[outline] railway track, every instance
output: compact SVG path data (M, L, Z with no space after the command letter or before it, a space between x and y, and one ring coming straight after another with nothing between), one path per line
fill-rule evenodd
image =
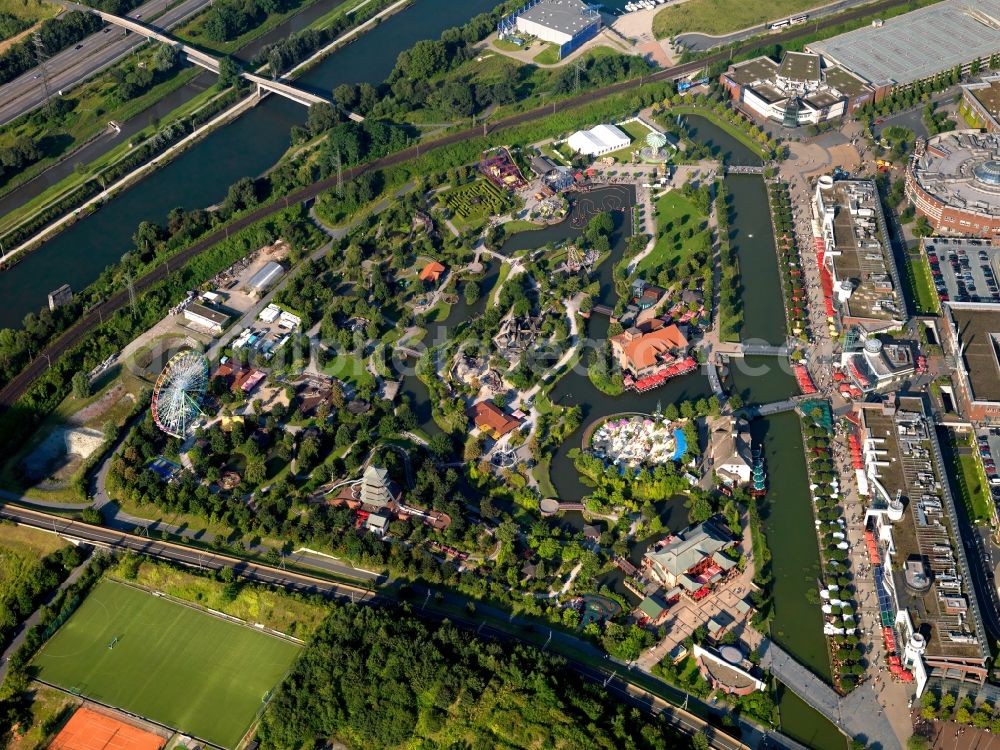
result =
M616 83L545 106L512 115L485 127L487 132L495 132L542 119L551 114L590 103L611 95L635 90L647 83L675 80L713 64L759 47L763 42L751 40L732 50L720 51L695 61L666 68L651 75ZM129 303L128 291L124 290L115 294L83 315L77 323L44 349L16 376L0 390L0 410L9 408L53 362L88 336L102 321ZM226 227L213 231L136 280L134 287L140 293L162 280L171 272L227 237L230 232L237 232L294 204L310 200L337 186L337 177L332 177L294 191L282 199L258 208ZM350 180L363 173L398 165L434 150L481 137L485 129L477 126L450 133L427 144L419 144L370 162L344 170L343 177ZM815 22L814 31L908 4L908 0L880 0L873 3ZM802 35L802 26L787 31L769 35L765 41L772 44L793 40Z
M199 550L183 545L148 538L84 523L3 502L0 506L0 518L54 533L65 538L113 550L128 550L171 562L207 570L219 570L229 566L244 579L301 593L317 594L339 602L385 606L398 604L397 598L361 587L262 564L225 554ZM724 750L750 750L749 746L712 726L698 716L672 704L608 669L600 669L563 655L573 670L589 681L599 683L625 701L686 733L705 732L714 747ZM422 609L413 613L425 619L446 620L479 636L506 642L522 642L534 646L530 640L517 637L506 630L427 609ZM779 735L772 735L776 747L783 747Z

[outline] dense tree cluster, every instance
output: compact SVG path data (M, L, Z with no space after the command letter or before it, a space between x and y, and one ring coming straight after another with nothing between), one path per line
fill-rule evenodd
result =
M320 744L333 737L353 747L377 748L416 747L463 747L475 750L546 747L666 750L688 746L685 739L672 733L663 723L652 721L571 674L562 659L522 645L499 645L460 631L450 624L428 625L403 612L368 608L336 607L266 709L257 733L265 748L295 748Z
M274 43L265 46L251 59L251 67L255 69L265 65L269 65L271 75L275 77L304 59L317 50L338 38L350 27L359 25L376 14L393 0L372 0L362 5L355 7L351 12L342 14L320 29L310 28L304 29Z
M206 35L209 39L219 42L230 41L253 29L266 19L271 13L281 13L288 9L290 3L283 0L217 0L208 11L203 27Z
M76 546L68 546L37 560L29 559L13 552L5 551L3 555L5 568L3 584L0 588L0 651L4 648L20 622L34 611L43 595L55 588L71 569L80 563L84 556ZM0 536L2 536L3 524L0 524Z
M42 158L44 154L38 143L34 140L25 136L17 137L10 145L0 147L0 181L6 181L8 177L18 173L31 164Z
M95 554L76 581L56 594L53 600L38 610L41 616L39 622L29 629L22 645L12 655L7 665L6 675L0 687L0 746L6 747L15 726L22 731L30 727L33 720L31 708L32 692L30 688L33 676L29 661L58 627L67 620L85 598L90 589L99 581L111 560L110 556ZM63 553L62 565L78 565L83 556L79 548L74 547ZM49 730L55 729L61 715L57 715Z
M0 11L0 41L5 40L32 26L29 22L13 14L4 11Z
M43 48L48 55L52 55L79 41L88 35L100 29L104 22L97 16L86 12L72 11L56 18L46 20L40 27L38 32ZM37 55L33 39L25 39L11 46L0 55L0 84L7 83L37 65Z
M181 64L181 54L177 49L168 45L162 44L157 47L151 64L128 64L115 66L111 69L110 74L115 87L112 101L108 101L110 106L119 106L149 91L153 86L169 77Z

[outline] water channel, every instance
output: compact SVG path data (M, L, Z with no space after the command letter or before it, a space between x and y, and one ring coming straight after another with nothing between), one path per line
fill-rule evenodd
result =
M78 290L95 280L102 269L132 248L131 237L141 220L163 222L169 210L179 206L187 208L210 206L222 200L230 184L242 177L259 175L275 163L288 148L290 127L305 122L306 108L282 97L271 96L238 119L211 134L177 158L107 204L96 213L69 228L6 272L0 273L0 298L6 301L0 312L0 327L18 327L26 314L44 306L47 293L65 282ZM495 6L494 0L467 0L459 4L448 0L420 0L409 9L389 17L356 40L335 52L298 79L305 87L328 92L341 83L380 82L389 74L399 53L420 40L438 37L441 32Z
M792 412L754 421L751 428L754 439L763 443L768 464L781 470L770 472L770 490L761 510L766 535L773 553L772 567L775 580L775 615L772 627L774 639L814 672L830 680L830 668L820 609L809 601L808 592L816 587L819 561L798 417ZM734 175L725 179L731 196L732 243L740 263L743 280L744 326L741 337L782 344L785 328L779 276L765 190L759 176ZM550 392L553 403L583 406L585 425L604 415L628 411L650 412L661 406L712 394L706 377L700 372L668 382L665 386L646 393L608 397L592 386L582 365L562 378ZM762 357L731 361L726 384L749 404L780 401L798 392L787 361ZM783 731L820 750L842 750L846 744L837 729L788 690L778 692ZM703 118L690 117L686 119L689 132L732 164L760 164L756 157L734 138ZM568 451L579 446L580 430L562 444L551 461L551 478L561 500L578 501L589 491L573 467ZM623 227L616 227L612 256L598 268L602 287L599 301L613 306L615 298L610 272L624 250L624 239L630 233L630 215L622 214ZM515 236L506 249L512 251L573 237L580 231L567 222L534 234ZM682 498L668 498L656 504L666 528L680 529L688 522ZM600 342L607 338L608 318L594 314L588 323L587 337ZM622 586L622 573L613 570L600 581L637 603L634 596ZM652 539L637 541L628 554L633 563L638 563ZM584 523L579 513L565 513L561 521L577 528Z
M189 81L135 116L119 124L120 130L116 132L105 132L83 146L70 157L56 164L28 182L0 198L0 216L27 202L70 175L78 164L89 164L118 144L126 141L149 125L153 124L206 89L215 85L217 78L215 74L202 70ZM346 0L319 0L260 37L250 42L234 55L241 61L247 63L265 46L304 29Z

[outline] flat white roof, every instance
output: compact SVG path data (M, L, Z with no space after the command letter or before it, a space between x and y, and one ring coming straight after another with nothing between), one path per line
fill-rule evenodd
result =
M609 124L600 124L589 130L583 130L573 133L568 140L569 146L580 153L593 154L611 151L626 147L631 143L631 138L616 126Z
M956 66L1000 51L1000 0L944 0L938 3L886 20L881 27L865 27L825 40L809 43L806 49L833 60L874 84L881 85L889 83L905 85L951 69Z
M521 18L544 26L548 28L574 36L594 23L600 17L580 0L540 0L542 1L517 16Z

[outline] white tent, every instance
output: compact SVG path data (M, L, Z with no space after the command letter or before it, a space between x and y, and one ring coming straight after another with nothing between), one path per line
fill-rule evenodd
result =
M589 130L583 130L573 133L567 141L570 147L576 152L587 155L595 156L622 149L631 143L630 137L614 125L606 124L600 124Z

